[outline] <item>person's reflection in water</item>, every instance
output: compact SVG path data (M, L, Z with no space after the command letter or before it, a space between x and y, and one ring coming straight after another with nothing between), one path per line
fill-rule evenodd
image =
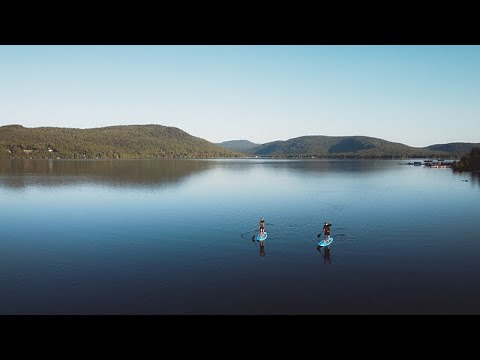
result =
M260 256L263 257L265 256L265 246L263 241L261 242L260 243Z
M259 245L260 251L260 256L263 257L265 256L265 246L264 241L259 241L255 239L255 235L253 235L251 241L256 244L257 242L261 245Z
M322 254L324 261L324 263L331 264L330 250L330 246L320 247L322 246L317 246L317 250ZM322 249L323 247L323 251L322 253Z

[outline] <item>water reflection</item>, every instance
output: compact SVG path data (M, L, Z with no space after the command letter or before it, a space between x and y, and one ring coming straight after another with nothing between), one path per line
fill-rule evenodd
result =
M202 160L205 161L211 161L215 163L220 167L235 171L235 170L242 171L246 169L252 170L252 167L261 168L268 168L274 170L284 170L296 173L300 172L307 173L321 173L344 172L369 173L380 172L385 171L385 167L394 167L399 166L397 161L380 159L376 160L367 159L363 160L357 159L292 159L239 159L225 160Z
M324 263L328 264L332 264L331 263L330 246L326 246L322 247L321 246L317 246L317 250L321 253L324 260Z
M160 160L28 160L0 160L0 185L12 188L22 188L33 184L43 186L59 186L67 184L75 184L89 182L99 183L116 186L127 186L131 185L149 187L178 184L190 176L209 169L216 165L212 162L189 160L165 160Z
M345 160L346 170L320 172L323 161L212 161L202 160L35 161L0 162L0 294L0 314L46 313L151 314L331 314L480 313L480 261L479 187L468 174L469 182L461 182L467 174L453 176L451 171L397 165L396 161L383 165L384 173L359 170L378 166L360 161L358 166ZM318 237L325 220L333 222L332 233L336 243L317 251ZM259 232L259 219L263 216L268 237L262 248L255 238ZM310 280L319 267L329 273L320 286L313 286ZM453 223L456 233L456 256L452 260L450 231ZM24 193L1 187L7 180L25 187ZM250 274L257 274L260 281L252 281ZM257 306L268 302L268 309ZM265 252L269 243L269 258Z
M260 241L260 256L263 257L265 256L265 244L263 240L261 243Z
M357 175L374 173L398 166L397 162L389 160L351 160L329 159L295 160L250 159L220 159L212 160L198 159L124 160L53 160L0 160L0 185L9 188L24 188L31 185L48 186L59 186L68 184L89 183L99 183L111 186L130 186L153 187L178 184L190 176L211 169L227 170L231 172L240 172L243 177L259 170L272 170L280 174L304 174L319 175L350 172ZM472 180L478 185L478 173Z
M242 238L245 238L251 234L251 238L250 236L251 241L255 244L255 246L259 248L259 253L261 257L264 257L265 255L265 242L264 240L260 241L256 238L260 235L257 232L257 230L251 230L241 235Z
M480 172L467 172L453 171L454 176L460 181L468 183L472 186L476 186L480 187Z

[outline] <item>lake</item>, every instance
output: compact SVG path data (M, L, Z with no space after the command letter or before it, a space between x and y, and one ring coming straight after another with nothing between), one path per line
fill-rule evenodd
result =
M51 160L0 160L0 314L480 314L480 183L478 174L400 164L411 160L274 160L268 159L186 160L97 160L85 161ZM331 221L334 241L328 250L316 247L324 221ZM263 248L254 239L261 216L265 218L268 237Z

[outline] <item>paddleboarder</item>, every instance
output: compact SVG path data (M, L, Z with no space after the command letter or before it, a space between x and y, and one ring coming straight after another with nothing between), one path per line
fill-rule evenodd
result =
M329 222L325 222L324 227L323 225L323 230L322 230L324 233L326 239L328 239L330 236L330 228L332 224Z
M264 237L265 225L265 221L263 217L260 220L259 226L260 234L261 237Z

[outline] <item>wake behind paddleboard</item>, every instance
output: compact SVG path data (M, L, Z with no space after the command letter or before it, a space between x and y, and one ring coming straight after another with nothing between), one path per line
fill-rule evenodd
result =
M261 234L257 234L256 239L256 240L261 241L263 241L267 239L267 232L264 232L264 236L263 237L259 235Z
M319 242L318 245L319 246L321 247L330 245L333 241L333 237L329 237L328 239L324 239Z

